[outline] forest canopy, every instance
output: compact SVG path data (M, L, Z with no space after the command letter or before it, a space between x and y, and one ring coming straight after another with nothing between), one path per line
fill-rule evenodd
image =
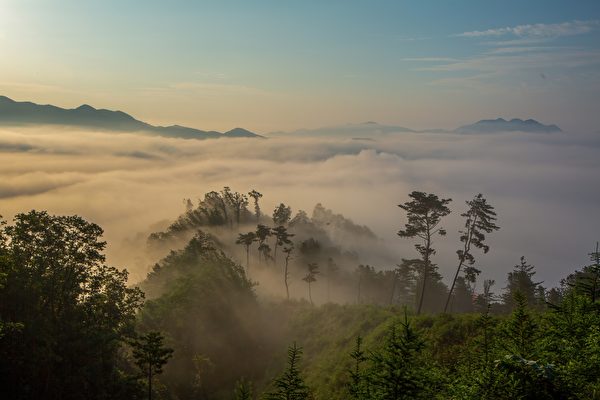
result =
M597 398L600 394L600 255L597 245L589 252L590 262L566 276L558 287L548 288L536 279L536 269L525 256L509 262L505 287L480 277L484 257L494 249L494 232L500 229L502 217L481 193L459 204L435 194L415 191L400 205L405 217L398 222L398 241L410 240L416 249L391 266L365 264L364 249L379 251L380 240L372 231L317 203L311 215L281 202L272 210L262 209L263 194L255 190L242 194L228 187L207 193L198 202L186 199L184 212L164 230L150 234L145 249L154 260L145 279L134 286L129 283L127 270L106 265L102 228L77 216L55 216L39 210L17 215L9 224L3 220L0 231L0 390L3 398L30 399L154 398L159 399L431 399L560 399ZM449 228L460 231L455 260L442 260L435 252ZM436 268L440 262L453 263L457 269L452 281L445 281ZM459 211L463 226L453 227L446 216Z

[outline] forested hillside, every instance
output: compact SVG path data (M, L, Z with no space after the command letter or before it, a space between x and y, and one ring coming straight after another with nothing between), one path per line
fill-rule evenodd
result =
M398 205L406 217L398 223L398 239L413 242L415 251L398 260L370 229L317 204L311 214L280 203L272 212L262 209L262 194L255 190L243 195L228 187L207 193L198 201L186 200L186 209L166 230L149 235L145 250L151 260L146 279L134 285L127 281L127 270L106 265L101 227L76 216L55 216L36 211L18 215L0 228L0 394L7 399L514 399L600 399L600 255L597 245L590 250L590 261L564 278L558 288L546 288L536 279L536 268L525 259L508 260L506 282L481 281L480 261L494 247L493 234L503 226L494 208L481 193L459 204L431 193L411 192L408 201ZM455 260L439 260L435 247L450 229L461 231ZM436 266L442 261L456 266L454 279L444 280ZM461 214L462 226L447 226L445 217L453 211Z

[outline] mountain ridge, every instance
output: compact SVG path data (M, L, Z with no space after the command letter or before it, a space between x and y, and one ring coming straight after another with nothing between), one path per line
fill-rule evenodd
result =
M8 126L21 125L58 125L86 127L118 132L143 133L172 138L195 139L228 138L262 138L262 136L242 128L235 128L224 133L213 131L207 131L178 125L162 126L155 126L137 119L123 111L94 108L88 104L84 104L72 109L68 109L48 104L43 105L27 101L19 102L8 97L0 95L0 125Z
M545 125L533 119L524 120L516 118L508 120L501 118L496 119L487 119L481 120L469 125L462 126L453 130L447 129L425 129L417 130L401 126L380 124L373 121L369 121L361 123L332 126L310 129L302 129L289 132L278 131L270 133L269 136L282 136L287 135L309 137L341 137L355 139L364 139L366 135L388 135L398 133L459 133L463 134L478 133L520 132L537 133L542 133L563 132L557 125Z

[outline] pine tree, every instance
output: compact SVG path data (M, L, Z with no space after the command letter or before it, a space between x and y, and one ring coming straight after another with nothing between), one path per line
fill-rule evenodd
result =
M372 399L390 400L409 399L431 399L432 391L434 384L432 377L432 366L426 364L422 353L426 344L419 335L410 325L405 311L405 319L398 327L392 326L389 332L384 345L380 351L372 353L370 358L371 366L369 373Z
M353 361L353 369L349 370L350 380L348 388L349 393L352 399L357 400L366 400L370 399L368 376L366 375L366 371L364 370L363 365L368 359L362 347L362 337L358 336L356 340L355 348L350 355Z
M515 293L520 292L523 297L526 304L533 307L536 303L536 288L543 282L534 282L532 277L536 274L534 265L528 264L524 256L521 256L519 265L515 265L513 271L508 273L506 291L502 296L504 304L511 310L515 309L516 303Z
M243 245L246 251L246 274L250 273L249 272L249 249L252 244L253 243L257 240L256 233L254 232L249 232L244 234L240 233L237 238L236 243L237 244Z
M475 262L475 258L471 252L471 248L474 247L483 250L484 254L489 251L489 247L485 242L485 233L490 233L500 228L495 223L497 218L493 206L489 205L482 194L478 194L473 200L465 202L469 207L466 213L460 215L465 218L465 230L458 232L461 234L460 240L463 244L463 248L457 251L459 261L456 273L448 295L444 309L446 313L458 278L462 267L466 263L472 266Z
M516 306L504 329L504 337L503 344L505 349L511 353L526 359L533 357L535 350L535 341L537 337L537 325L530 314L527 309L527 303L524 295L519 290L514 295L514 301Z
M288 347L288 366L281 376L274 381L273 385L275 390L267 394L265 398L268 400L305 400L309 399L309 388L305 383L300 373L299 366L302 353L302 348L297 346L295 341L292 346Z
M253 395L253 390L251 382L246 381L245 379L241 379L241 380L237 382L234 392L234 400L252 400L254 396Z
M317 263L309 263L308 265L307 263L308 270L307 274L301 279L308 283L308 291L310 303L313 304L311 288L311 283L312 283L317 281L316 276L319 272L319 267Z
M159 332L151 332L139 338L132 343L133 350L133 354L136 364L144 374L146 374L148 386L148 399L151 400L152 396L152 380L155 375L162 373L162 367L167 363L169 358L172 356L173 350L164 346L163 342L164 338Z
M420 314L427 286L427 279L431 272L432 268L431 258L436 252L433 246L433 239L436 234L442 236L446 235L446 230L438 226L442 218L450 213L450 209L446 206L451 202L451 199L441 199L437 196L433 194L429 194L422 192L414 191L408 195L412 200L398 206L407 212L408 221L405 225L405 229L398 232L398 235L405 238L417 238L422 241L414 246L422 256L421 287L416 314Z
M255 215L256 219L256 223L259 225L261 212L260 213L259 199L264 196L259 192L253 189L253 190L248 193L248 196L252 198L254 202Z

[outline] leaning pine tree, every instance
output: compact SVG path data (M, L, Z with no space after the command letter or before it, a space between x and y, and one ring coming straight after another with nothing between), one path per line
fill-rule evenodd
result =
M417 238L422 241L414 246L422 256L421 278L421 291L418 303L417 314L421 313L428 275L432 269L431 256L435 254L435 250L432 246L433 242L433 238L436 234L442 236L446 234L446 230L438 226L442 218L450 213L450 209L446 206L451 202L451 199L440 199L437 195L414 191L408 195L412 200L398 206L407 212L408 221L405 225L405 229L398 232L399 236L407 238Z
M481 193L479 194L470 201L465 202L469 208L465 213L460 215L465 218L465 230L458 232L461 234L460 240L463 244L463 248L457 251L459 262L444 308L444 312L447 312L452 295L459 275L462 267L467 263L471 266L475 263L475 259L471 251L472 247L482 249L485 254L491 249L485 243L485 233L490 233L500 228L495 224L496 218L495 208L488 203Z

